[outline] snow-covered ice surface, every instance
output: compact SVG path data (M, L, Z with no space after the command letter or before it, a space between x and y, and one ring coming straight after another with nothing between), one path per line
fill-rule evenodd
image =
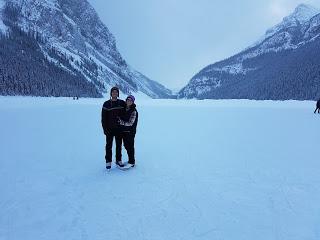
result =
M277 239L286 240L320 240L320 174L319 147L320 115L313 114L314 102L235 101L138 100L139 122L136 140L136 150L137 168L124 172L114 168L108 174L104 168L104 138L100 124L100 110L104 99L75 101L65 98L40 98L0 97L0 240L19 240L50 239L54 240L77 239L100 240L113 239L161 240L194 239L263 240ZM125 149L122 158L127 159Z

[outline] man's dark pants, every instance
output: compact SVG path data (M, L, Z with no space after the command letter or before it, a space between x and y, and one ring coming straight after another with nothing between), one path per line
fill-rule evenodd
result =
M122 157L121 153L122 143L122 137L120 131L117 129L111 129L106 132L106 143L105 152L106 150L105 158L106 162L112 162L112 152L113 140L115 137L116 145L116 162L121 161Z

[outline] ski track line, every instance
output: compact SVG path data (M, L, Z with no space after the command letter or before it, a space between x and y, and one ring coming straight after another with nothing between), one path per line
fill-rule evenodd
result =
M198 238L209 237L208 235L212 235L211 234L211 233L218 232L220 231L216 228L212 228L208 230L201 233L193 233L193 236ZM211 237L213 236L209 236Z
M83 210L86 208L82 205L82 201L85 194L84 193L80 187L80 184L68 176L64 176L61 180L61 185L63 185L65 189L66 193L66 199L65 197L66 203L65 210L71 210L72 214L71 213L72 218L71 223L71 228L76 230L74 231L69 231L72 233L79 233L81 237L81 240L88 240L88 235L86 227L85 220L83 220Z
M283 186L281 184L280 189L280 190L286 203L287 207L287 209L288 209L293 213L296 215L297 215L297 213L294 209L293 205L292 205L291 201L289 201L287 194L285 191Z
M278 218L278 214L276 212L274 201L272 196L269 196L269 203L270 205L269 209L271 210L273 217L272 215L273 219L273 230L274 228L273 232L275 236L275 240L282 240L280 236L280 232Z
M288 193L284 190L284 187L282 181L278 186L280 190L280 192L281 192L286 203L287 207L293 214L298 215L291 202L288 197ZM285 177L284 181L289 188L288 182L287 184L287 180Z

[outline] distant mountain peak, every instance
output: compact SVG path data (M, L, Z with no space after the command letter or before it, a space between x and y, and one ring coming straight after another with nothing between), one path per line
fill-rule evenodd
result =
M308 4L299 4L295 9L293 13L284 19L290 19L292 18L302 23L309 21L311 18L320 13L320 10Z
M283 21L270 29L266 31L266 33L262 40L259 43L265 39L273 35L278 32L280 32L291 27L296 27L297 25L301 25L307 22L312 18L318 14L320 13L320 10L310 5L306 4L299 4L295 9L292 14L289 15L283 18Z

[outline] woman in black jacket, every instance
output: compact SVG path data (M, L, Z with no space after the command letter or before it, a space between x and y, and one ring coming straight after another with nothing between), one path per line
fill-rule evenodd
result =
M134 144L136 131L138 120L138 113L136 109L135 101L135 97L133 95L129 95L126 99L126 107L121 114L119 119L119 123L122 129L123 143L128 155L128 164L124 167L126 168L130 168L135 166L135 151Z

